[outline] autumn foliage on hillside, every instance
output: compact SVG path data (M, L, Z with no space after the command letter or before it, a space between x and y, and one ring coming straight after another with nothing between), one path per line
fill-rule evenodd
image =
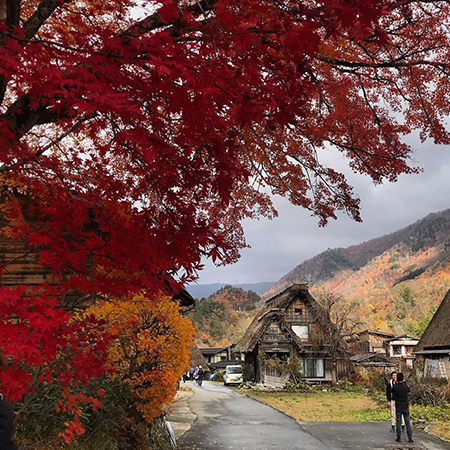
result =
M47 367L53 367L68 347L76 361L93 352L103 333L85 339L89 319L74 329L73 311L97 300L126 299L143 291L171 296L198 274L203 256L221 264L235 261L245 243L241 222L244 218L275 215L268 192L282 195L316 215L322 226L341 209L359 221L359 200L342 174L322 163L322 153L332 150L346 157L352 170L368 175L377 183L417 170L409 165L410 148L400 140L409 130L420 129L421 138L449 144L443 120L448 116L449 8L446 2L405 0L335 0L274 2L269 0L149 1L124 0L56 1L46 0L0 1L0 135L1 237L21 244L26 257L34 253L37 273L43 268L47 278L36 282L36 291L17 286L1 292L0 322L6 325L16 321L30 340L5 336L6 353L1 354L3 390L15 383L14 399L32 392ZM84 378L96 378L104 368L100 351L98 363L86 364ZM4 279L16 256L0 264ZM53 325L57 330L55 343L46 338ZM66 299L76 291L79 300L69 305ZM23 356L27 367L23 370L14 364ZM10 306L17 306L22 318L16 319ZM80 344L72 342L79 333Z
M436 260L438 249L432 248L414 253L404 247L397 247L375 258L358 271L343 271L326 281L315 286L314 290L330 292L340 295L349 303L354 305L355 319L364 327L397 334L408 334L420 337L443 298L450 287L449 260Z
M420 336L446 293L450 287L450 249L448 244L450 233L450 209L439 213L434 213L407 227L394 233L340 251L344 263L335 265L327 278L316 280L313 287L319 291L332 292L345 298L348 304L355 305L355 318L362 326L399 334L407 333L416 336ZM357 257L360 252L360 260L367 261L360 267L348 263L353 258ZM377 245L381 250L377 252Z
M247 291L227 285L206 298L196 301L196 306L194 311L188 315L193 324L196 331L196 342L201 347L218 347L225 346L238 342L245 332L248 326L251 322L256 312L260 308L261 299L259 295L252 291Z
M342 298L346 305L353 308L352 320L362 328L369 328L399 334L407 333L416 336L421 335L450 286L449 264L450 260L450 210L430 214L418 221L388 235L380 236L365 242L345 248L329 249L298 265L265 292L262 297L266 300L293 283L301 283L307 280L314 296L332 295Z

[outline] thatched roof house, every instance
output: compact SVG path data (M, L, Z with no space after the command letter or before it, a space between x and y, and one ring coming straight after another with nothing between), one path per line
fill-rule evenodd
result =
M291 343L296 346L299 350L303 350L303 345L302 341L292 330L286 323L286 315L284 311L279 308L276 308L267 310L264 308L253 321L249 327L241 340L236 346L235 350L242 353L252 352L258 345L261 341L262 338L270 326L272 321L277 321L280 328ZM282 349L277 347L280 352Z
M449 290L434 315L414 350L414 355L416 355L416 369L424 376L449 379L450 373L450 290Z
M283 375L274 370L270 370L266 367L262 367L261 359L258 355L263 354L269 358L276 358L281 361L287 361L293 357L299 358L304 379L311 381L331 381L336 373L341 374L348 372L348 361L346 344L337 336L335 328L326 312L310 294L306 285L302 284L295 284L267 301L264 307L258 313L241 340L236 346L235 351L244 354L246 363L252 367L256 381L269 385L281 385L285 380Z

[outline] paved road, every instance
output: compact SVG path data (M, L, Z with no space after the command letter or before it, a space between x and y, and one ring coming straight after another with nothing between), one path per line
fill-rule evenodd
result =
M175 406L174 414L169 418L176 431L184 428L178 442L181 450L268 450L272 449L283 450L340 450L344 449L359 450L392 450L403 449L450 450L450 445L423 432L413 430L414 444L397 445L394 441L395 435L389 432L390 425L386 423L310 422L299 422L268 406L235 392L231 389L209 382L204 382L202 388L190 383L186 384L193 389L193 395L187 396Z
M191 429L185 433L179 441L180 448L184 450L217 450L228 449L239 450L268 449L289 450L293 449L310 450L333 450L308 433L304 432L295 420L274 409L235 392L231 389L205 381L201 389L193 384L194 395L188 399L189 408L198 417Z

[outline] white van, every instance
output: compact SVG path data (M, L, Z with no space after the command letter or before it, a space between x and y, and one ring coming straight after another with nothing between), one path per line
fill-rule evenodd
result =
M233 384L240 384L242 383L243 375L243 371L242 366L238 365L227 365L223 377L224 384L225 386Z

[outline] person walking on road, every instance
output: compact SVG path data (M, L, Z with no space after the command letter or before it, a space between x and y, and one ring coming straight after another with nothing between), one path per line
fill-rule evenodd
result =
M197 384L201 387L203 379L204 374L204 370L200 364L197 373Z
M401 442L401 433L402 431L401 426L402 416L404 419L408 438L408 442L413 443L412 434L410 419L409 404L408 395L410 391L410 387L406 383L404 379L404 374L400 372L397 375L397 383L394 384L392 388L392 398L395 402L396 416L396 433L397 435L396 442Z
M391 427L390 431L394 433L396 430L396 414L395 401L392 397L392 388L397 382L397 372L393 371L391 374L391 378L388 383L386 387L386 396L389 408L390 408L391 420ZM404 429L405 423L402 417L402 430Z

